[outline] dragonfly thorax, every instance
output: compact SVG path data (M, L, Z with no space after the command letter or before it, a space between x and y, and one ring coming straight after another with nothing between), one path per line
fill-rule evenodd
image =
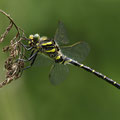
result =
M53 39L51 39L45 36L40 37L39 34L34 34L36 35L30 35L29 38L30 39L29 44L32 48L33 47L40 52L48 56L54 60L55 62L59 62L58 63L63 61L64 60L64 56L61 51L59 46L55 40Z

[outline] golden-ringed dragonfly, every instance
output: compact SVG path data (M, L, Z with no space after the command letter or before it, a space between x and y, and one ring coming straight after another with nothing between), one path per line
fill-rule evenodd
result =
M120 88L120 84L119 84L111 79L89 67L82 64L81 63L87 56L89 52L90 49L87 43L83 42L78 42L72 45L64 46L62 45L68 44L69 41L67 37L65 27L64 29L64 24L60 21L54 37L53 39L47 38L49 37L43 36L42 37L38 34L32 35L30 35L28 40L28 45L24 45L22 42L23 47L28 51L31 51L30 57L25 59L19 59L25 61L30 61L30 65L24 68L24 70L31 67L34 63L37 57L39 56L39 63L40 61L42 65L44 61L46 65L48 60L53 62L49 75L49 78L52 84L56 85L58 84L65 79L66 79L68 71L69 71L67 65L68 64L76 66L81 68L87 71L92 73L107 82L118 88Z

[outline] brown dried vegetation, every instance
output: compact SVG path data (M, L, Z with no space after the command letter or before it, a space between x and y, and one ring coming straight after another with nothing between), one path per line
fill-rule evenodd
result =
M5 62L4 66L6 71L5 80L0 83L0 88L7 84L8 84L12 81L20 77L22 73L24 66L24 62L17 59L24 59L25 50L21 44L21 40L24 40L25 38L24 31L16 25L12 18L8 14L1 10L0 9L0 13L1 13L7 17L10 22L10 23L3 34L1 35L0 39L0 43L3 42L4 42L4 40L7 35L13 27L14 26L17 32L17 33L10 42L9 45L5 46L3 49L3 53L7 53L5 52L9 53L9 56L8 56L6 61Z

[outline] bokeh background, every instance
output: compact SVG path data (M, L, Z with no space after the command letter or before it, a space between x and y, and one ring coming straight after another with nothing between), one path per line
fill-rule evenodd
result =
M39 67L30 69L25 71L21 78L15 81L1 89L0 90L0 120L89 120L119 120L120 108L120 92L119 90L93 75L81 69L70 66L70 72L68 78L61 84L57 86L53 86L50 82L48 78L50 67ZM78 41L86 41L89 45L91 49L89 55L83 63L87 65L108 76L114 80L120 83L120 57L119 53L120 49L120 0L19 0L0 0L0 9L2 9L11 15L11 16L15 21L17 25L24 29L27 36L30 34L38 33L42 35L46 35L49 37L53 37L59 20L63 21L66 27L67 31L70 41L70 43L74 43ZM2 48L5 44L9 43L10 35L5 39L5 42L0 45L0 81L4 80L4 68L3 64L7 55L2 53ZM0 13L0 32L4 31L5 27L8 23L7 19L2 15ZM14 34L12 31L10 34Z

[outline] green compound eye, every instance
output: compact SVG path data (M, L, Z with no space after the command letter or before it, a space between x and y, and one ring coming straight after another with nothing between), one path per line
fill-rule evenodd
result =
M33 37L34 40L39 40L40 39L40 35L39 34L35 34Z

